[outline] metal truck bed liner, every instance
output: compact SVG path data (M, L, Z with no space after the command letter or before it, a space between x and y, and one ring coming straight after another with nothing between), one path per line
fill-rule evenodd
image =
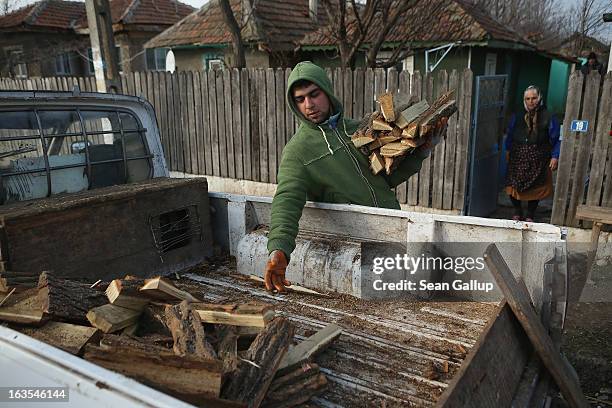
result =
M323 395L310 402L312 406L334 407L341 406L433 406L459 368L467 353L477 341L486 323L496 313L496 304L469 302L443 302L369 301L332 293L329 298L320 298L293 293L289 295L271 295L256 284L238 276L201 270L184 276L191 281L180 280L180 286L206 302L232 302L261 301L274 304L278 314L287 317L296 327L295 342L301 341L329 323L335 323L343 327L343 333L316 361L329 380L329 388ZM448 365L448 373L432 374L434 365L441 366L445 361Z

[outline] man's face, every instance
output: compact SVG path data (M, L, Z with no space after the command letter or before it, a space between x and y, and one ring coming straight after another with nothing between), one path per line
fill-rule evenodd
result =
M538 103L538 95L536 91L534 90L527 90L529 91L525 92L524 98L525 104L527 108L529 111L533 111L537 107Z
M597 63L597 59L591 58L589 59L588 60L588 64L592 66L593 66Z
M330 114L331 104L329 99L325 92L319 88L316 84L313 83L306 86L294 88L293 91L293 97L298 110L310 121L316 124L321 123L328 119Z

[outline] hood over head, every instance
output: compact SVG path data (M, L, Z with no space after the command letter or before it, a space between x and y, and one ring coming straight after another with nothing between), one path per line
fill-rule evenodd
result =
M331 114L338 114L342 115L343 109L341 102L334 96L332 85L324 69L309 61L304 61L297 64L293 69L288 79L286 98L287 103L294 114L301 124L307 125L314 128L316 125L307 119L299 110L295 104L292 93L292 87L298 80L306 80L315 84L326 93L330 100L333 107Z

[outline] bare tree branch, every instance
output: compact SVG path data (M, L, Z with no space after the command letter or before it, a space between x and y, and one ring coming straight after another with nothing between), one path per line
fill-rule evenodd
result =
M236 68L246 68L246 61L244 51L244 45L240 28L229 3L229 0L218 0L221 9L224 22L231 34L232 40L232 49L234 57L233 66Z

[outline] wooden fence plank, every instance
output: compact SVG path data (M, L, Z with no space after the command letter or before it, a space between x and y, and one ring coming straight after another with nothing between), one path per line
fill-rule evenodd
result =
M289 141L291 137L292 137L296 130L296 122L295 117L293 113L287 103L284 103L285 119L286 128L285 137L285 146ZM287 68L284 73L284 83L286 88L288 82L289 76L291 72L291 69Z
M578 140L578 151L575 164L575 169L568 210L566 216L565 225L572 226L577 226L579 221L575 219L575 215L577 206L583 203L584 194L587 169L589 165L589 159L594 132L594 126L589 126L587 133L580 133ZM587 120L591 124L595 124L597 109L598 96L600 83L600 75L595 70L585 78L585 88L581 118L583 120Z
M459 112L457 112L449 118L446 136L445 159L443 194L443 199L442 208L446 210L452 210L453 192L453 187L455 174L457 134L457 128ZM459 94L458 91L458 72L453 69L449 77L449 90L455 90L455 100L458 101Z
M166 163L169 167L170 155L170 143L168 134L168 130L166 84L166 72L158 72L155 81L157 89L157 94L159 98L159 106L156 110L158 124ZM127 85L127 79L125 75L122 78L122 88L125 93Z
M174 134L174 130L177 126L174 126L174 98L172 82L173 82L172 78L177 73L166 73L164 76L164 80L166 88L166 107L165 118L167 126L167 133L169 148L170 150L168 163L171 170L176 169L176 142ZM129 86L131 81L127 81Z
M349 118L353 118L353 71L350 69L343 69L343 98L344 116Z
M421 169L419 173L419 199L418 206L430 207L431 191L431 168L432 164L431 155L423 160ZM429 72L424 76L423 83L423 96L430 104L434 101L433 86L433 77Z
M608 148L608 159L606 164L605 177L605 182L603 186L602 206L607 207L612 207L612 149ZM604 87L604 91L602 94L602 104L606 99L603 98L610 98L607 96L612 90L612 73L608 72L605 77ZM608 115L612 115L612 105L607 108ZM608 117L608 123L612 123L612 118ZM602 122L603 126L605 126L605 122ZM609 89L611 91L605 91Z
M573 159L576 140L576 133L571 132L566 127L561 145L559 161L559 166L557 174L551 219L551 223L557 225L563 225L566 219L567 199L569 191L570 177L573 164ZM578 69L570 75L568 92L566 105L565 116L570 122L573 118L577 118L580 111L582 92L582 88L584 79L582 74Z
M361 68L356 68L353 72L353 98L352 117L359 120L368 112L364 110L364 70Z
M202 95L202 73L199 71L195 71L193 78L194 108L195 124L194 150L196 158L194 164L197 168L197 174L203 175L206 174L205 157L204 150L205 152L204 141L203 118Z
M275 72L275 86L276 92L275 96L276 98L275 102L276 132L276 165L274 173L274 179L276 183L277 172L280 164L283 149L286 143L285 124L285 111L284 107L285 103L285 90L284 69L277 69Z
M212 121L210 102L210 90L209 86L210 82L209 76L212 74L208 71L203 71L200 73L201 77L202 125L203 137L203 141L201 149L203 153L203 158L204 162L203 167L206 175L214 175L212 138L213 126L217 127Z
M226 128L225 94L223 75L223 71L219 70L215 72L215 76L216 96L215 100L217 112L218 140L220 175L223 177L229 177L228 143L228 139L230 136Z
M189 135L189 123L188 100L188 84L190 71L181 71L179 75L180 111L179 109L180 121L176 122L182 127L178 131L180 144L182 143L183 171L186 173L191 173L191 158L190 153L191 149Z
M217 115L216 92L216 79L217 71L213 70L207 72L208 76L208 99L210 119L210 144L209 148L211 152L212 173L208 175L220 176L221 175L219 159L219 139Z
M374 72L372 68L367 68L364 74L365 75L364 88L364 116L374 111Z
M338 100L342 102L343 100L343 69L338 67L333 70L333 79L330 77L332 80L333 85L334 93Z
M241 85L241 80L240 71L235 67L231 72L231 89L232 111L232 132L234 144L234 154L235 176L238 179L244 179L243 141L242 126L241 103L240 93Z
M192 174L199 174L198 165L197 133L197 125L195 105L195 91L194 72L189 71L186 78L187 96L187 111L188 115L187 126L183 131L186 133L189 144L189 151L185 153L190 158L189 163L189 172Z
M433 167L432 172L432 208L441 209L443 205L444 174L446 154L446 142L443 138L438 145L433 149L432 156ZM446 70L441 70L437 72L436 85L436 99L448 90L448 75Z
M373 96L374 100L372 101L374 104L374 109L379 110L379 106L375 101L377 97L386 91L386 73L384 69L380 68L376 68L374 71L374 92Z
M473 72L469 69L462 71L460 89L461 98L459 101L460 105L458 113L458 123L456 151L456 164L453 197L453 209L463 212L464 208L465 193L467 174L467 162L468 146L471 128L472 87L473 85Z
M268 165L268 175L270 183L276 183L277 157L277 144L276 119L275 78L274 69L268 68L265 73L266 89L266 115L265 113L267 139L268 151L267 159Z
M256 117L258 118L259 134L259 154L260 174L262 182L269 182L268 151L267 141L268 143L266 108L267 104L266 89L266 72L263 68L257 71L257 86L259 102L258 105L259 111Z
M402 71L398 76L398 92L405 96L410 96L410 75L408 71ZM396 196L400 204L406 204L408 199L407 198L407 193L409 180L397 186L396 191ZM419 176L416 174L412 176L411 175L410 179L416 178Z
M223 98L217 100L220 104L221 99L224 107L225 127L226 153L227 157L227 164L228 172L227 176L230 178L235 178L235 157L234 148L233 117L231 91L231 79L230 70L226 69L222 71L223 81ZM219 109L222 107L219 104Z
M260 156L260 148L261 144L260 140L259 113L260 109L259 104L258 84L259 70L251 70L249 73L249 103L250 115L249 113L251 132L250 131L251 139L251 156L253 180L262 181L261 175Z
M419 189L420 181L419 183L420 176L420 172L411 177L408 181L407 186L407 204L414 206L418 205ZM423 80L421 75L419 71L414 71L411 77L410 83L411 91L410 93L412 97L416 96L420 101L423 96Z
M139 72L134 72L134 96L141 97L143 97L142 90L142 88L140 78L141 73Z
M244 174L244 178L248 180L255 180L253 173L252 154L251 125L249 92L249 84L251 80L251 72L246 69L242 69L241 74L240 90L241 94L241 105L242 127L243 152Z
M593 156L589 181L586 204L589 206L599 206L603 188L603 183L610 141L610 134L612 119L612 74L608 73L604 82L600 99L595 140L593 147Z

